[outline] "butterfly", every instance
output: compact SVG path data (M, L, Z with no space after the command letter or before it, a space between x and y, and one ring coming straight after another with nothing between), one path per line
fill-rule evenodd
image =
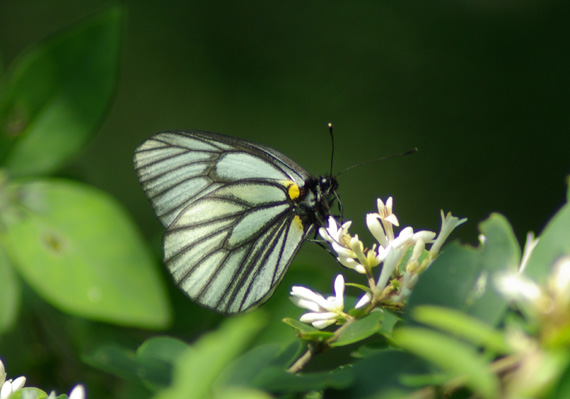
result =
M134 166L143 189L166 231L163 237L163 250L164 262L179 287L196 303L223 314L236 314L253 308L268 300L280 282L304 240L313 236L318 228L325 225L337 196L337 181L333 175L314 177L286 156L266 146L220 134L202 131L162 131L144 141L134 152Z

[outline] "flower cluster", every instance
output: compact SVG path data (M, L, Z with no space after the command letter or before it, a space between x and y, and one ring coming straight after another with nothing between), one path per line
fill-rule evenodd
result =
M5 399L9 398L12 394L20 389L24 386L26 381L26 377L22 376L15 379L6 379L6 375L7 376L3 362L0 359L0 399Z
M550 275L542 286L523 273L531 254L538 241L529 233L523 254L521 264L517 272L501 273L495 276L494 281L499 292L506 298L511 301L521 310L528 320L532 321L538 326L541 341L547 346L557 345L561 339L568 339L559 331L570 331L570 255L562 256L553 263Z
M552 386L553 382L560 378L560 370L567 367L567 356L563 354L570 344L570 280L570 255L564 255L555 260L551 266L550 273L542 285L524 274L526 265L538 240L529 232L520 267L517 271L497 273L493 280L498 291L515 305L522 320L507 325L506 340L512 348L518 362L508 376L505 392L511 397L542 397Z
M0 399L7 399L11 398L14 393L19 390L23 388L26 382L26 377L22 376L15 379L6 379L7 373L6 375L5 367L2 361L0 359ZM69 395L69 399L85 399L85 388L81 385L76 385L72 390ZM51 392L47 399L55 399L56 396L54 392Z
M366 225L377 242L367 249L357 235L352 235L348 232L352 222L348 221L340 225L334 217L329 217L328 226L319 228L319 235L329 243L341 265L367 277L369 286L356 305L357 309L369 306L373 307L383 304L403 303L410 293L417 280L419 273L427 269L440 250L442 245L454 228L466 221L441 212L442 226L439 234L424 230L416 231L411 227L405 227L396 234L393 227L399 227L398 217L393 213L393 201L391 197L384 203L381 199L377 200L378 213L371 213L366 216ZM340 274L335 281L335 297L326 298L304 287L294 286L291 292L293 302L299 306L312 311L301 316L301 321L313 324L317 328L322 328L347 319L347 315L344 311L344 278ZM376 279L374 271L375 267L380 269ZM425 244L431 244L428 252Z

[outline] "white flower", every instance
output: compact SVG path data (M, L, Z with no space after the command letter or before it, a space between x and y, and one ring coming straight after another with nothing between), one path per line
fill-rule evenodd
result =
M402 248L391 248L386 257L383 264L378 281L376 287L378 291L382 291L388 282L392 274L399 262L402 255Z
M519 267L519 272L524 272L525 269L529 259L531 255L539 241L539 239L534 237L534 235L532 232L528 232L523 252L521 263Z
M359 300L355 306L355 309L359 309L367 305L371 302L372 296L373 295L369 292L366 292Z
M328 228L319 228L319 234L327 241L331 243L332 248L337 255L337 259L342 265L359 273L363 274L367 274L371 268L377 266L382 260L377 255L374 247L365 251L364 246L357 235L351 236L348 232L351 222L345 222L341 227L333 217L330 217L328 223Z
M570 304L570 256L566 255L558 259L554 264L552 274L547 283L549 290L557 303L562 307L568 307Z
M14 380L10 379L6 380L6 376L7 376L3 362L0 359L0 399L5 399L9 398L15 392L20 389L24 386L26 381L26 377L22 376L15 379Z
M394 235L393 226L399 226L399 222L396 216L392 211L393 201L392 197L389 197L385 205L381 199L377 199L377 203L378 213L367 214L366 219L367 226L374 237L382 247L387 247L394 239Z
M454 229L458 226L462 224L468 220L466 218L462 219L452 216L451 212L448 212L444 217L444 213L442 209L441 213L441 217L442 223L440 232L435 241L432 245L429 252L431 257L434 258L438 254L441 247L445 241Z
M85 389L83 385L79 384L80 385L76 385L72 390L69 395L69 399L85 399Z
M541 288L533 281L527 277L517 272L508 272L497 274L494 279L494 283L500 293L501 292L507 299L520 303L529 304L536 303L542 294Z
M344 290L345 286L344 277L339 274L336 278L334 284L335 296L326 298L319 294L305 287L299 286L293 286L290 293L292 301L298 306L311 311L302 315L300 319L301 322L312 324L315 328L322 329L337 322L338 320L347 316L344 312Z

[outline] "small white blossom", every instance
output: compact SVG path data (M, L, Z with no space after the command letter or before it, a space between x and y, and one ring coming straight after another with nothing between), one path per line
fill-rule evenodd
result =
M455 228L468 220L466 218L462 219L452 216L451 212L448 212L444 217L444 213L442 209L441 213L441 217L442 223L440 232L435 241L432 245L429 252L431 257L435 257L439 252L443 244L448 237Z
M85 389L83 385L79 384L80 385L76 385L72 390L69 395L69 399L85 399Z
M538 237L535 239L534 235L532 232L528 232L523 252L521 263L519 267L519 272L524 272L525 269L529 259L531 255L539 241Z
M570 306L570 256L567 255L559 259L554 263L552 275L548 281L548 288L557 303L562 307L566 307Z
M333 324L339 320L347 316L344 312L344 290L345 286L344 277L339 274L336 278L334 284L335 296L326 298L319 294L312 291L306 287L298 286L293 286L290 293L292 301L298 306L310 310L310 312L306 313L301 316L300 321L311 324L316 328L321 329Z
M3 362L0 359L0 399L5 399L9 398L15 392L24 387L26 381L26 377L22 376L15 379L14 380L10 379L7 380L6 377L7 376Z
M366 292L359 300L356 304L355 307L355 309L359 309L367 305L371 302L372 296L373 295L369 292Z
M386 257L384 261L378 281L376 287L378 291L382 291L388 282L392 274L399 262L402 255L402 248L391 248Z
M394 240L394 235L393 226L399 226L399 222L396 216L392 211L393 203L392 197L389 197L385 204L381 199L377 199L377 203L378 213L371 213L366 216L366 223L371 233L381 246L386 247Z
M542 296L541 288L533 281L520 273L512 272L496 274L494 281L496 287L506 298L512 301L525 304L531 304L537 301Z
M319 233L326 241L330 242L333 250L337 255L337 260L344 266L361 274L365 274L369 273L370 269L378 265L383 260L376 254L375 247L365 250L364 245L360 240L358 235L352 236L347 232L352 222L346 222L340 227L334 217L329 217L328 228L319 228Z

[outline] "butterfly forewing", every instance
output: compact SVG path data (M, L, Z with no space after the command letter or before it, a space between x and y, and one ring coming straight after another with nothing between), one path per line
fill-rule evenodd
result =
M230 314L244 311L266 300L280 281L304 239L313 229L313 223L304 222L296 210L296 197L311 178L309 174L285 156L267 147L214 133L195 131L169 131L159 133L145 141L135 152L134 163L140 182L158 217L167 228L163 242L165 262L175 280L190 298L204 306L222 313ZM293 185L300 190L293 195L287 189Z

